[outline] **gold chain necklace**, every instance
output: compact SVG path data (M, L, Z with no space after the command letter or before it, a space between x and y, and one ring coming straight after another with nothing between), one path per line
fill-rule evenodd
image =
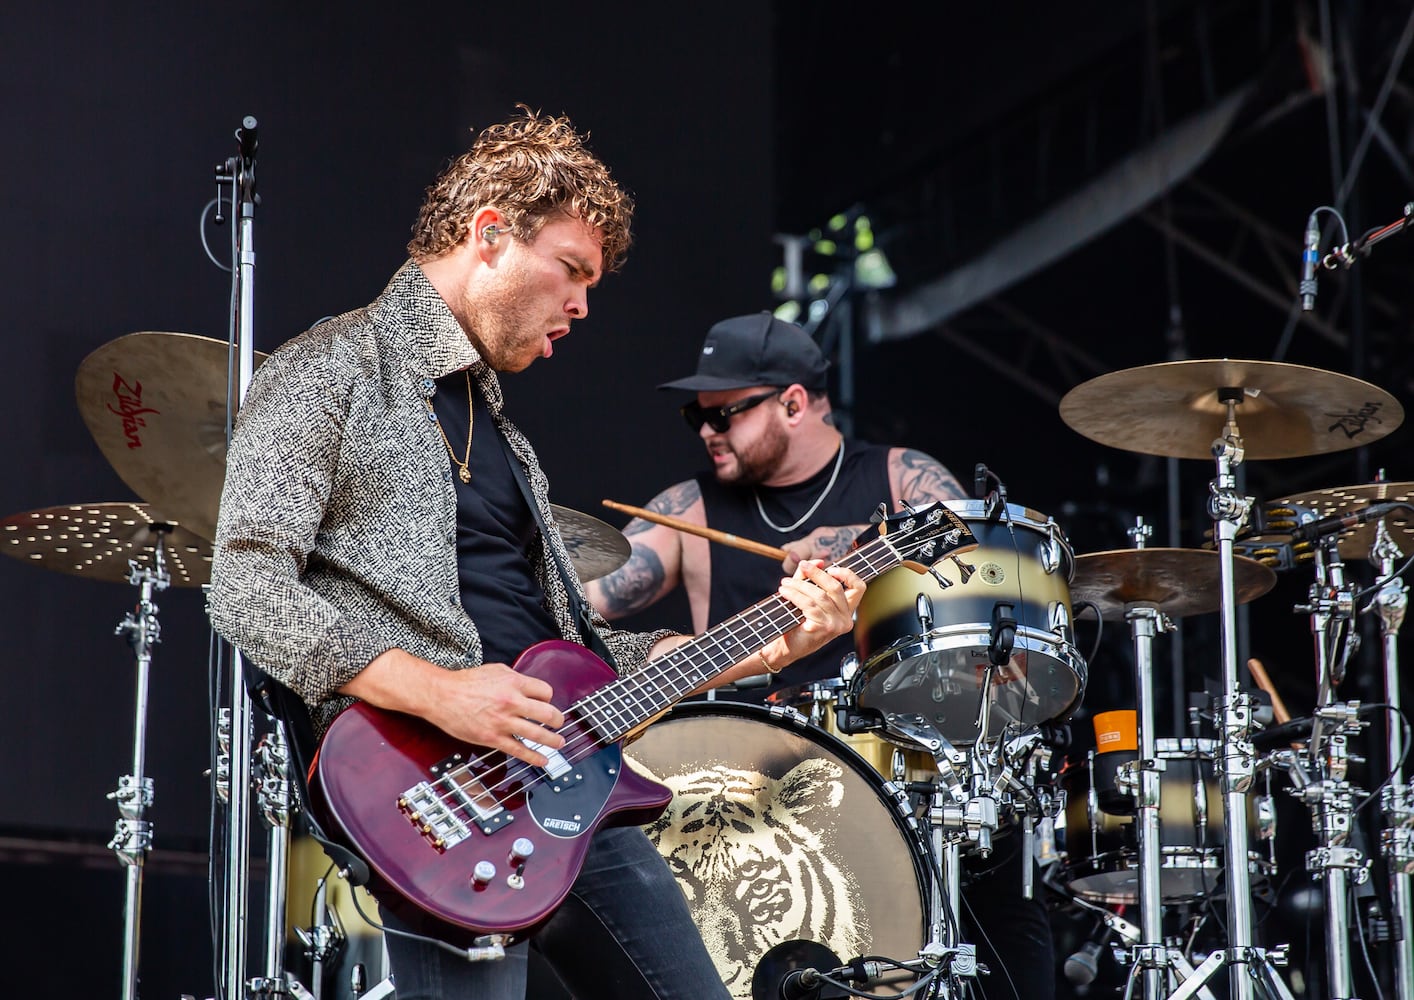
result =
M466 377L468 400L468 433L465 454L462 459L458 459L442 424L437 418L431 400L425 398L424 401L442 437L452 461L458 468L458 476L464 484L469 484L472 478L469 468L469 461L474 423L474 413L469 368L464 370Z

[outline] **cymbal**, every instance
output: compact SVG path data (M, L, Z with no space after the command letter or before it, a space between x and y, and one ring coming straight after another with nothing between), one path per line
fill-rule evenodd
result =
M1264 505L1269 525L1266 534L1270 536L1280 530L1272 524L1274 511L1286 508L1293 512L1292 519L1300 523L1332 516L1341 516L1356 513L1373 504L1394 501L1414 503L1414 482L1376 482L1361 485L1326 488L1290 496ZM1338 537L1337 550L1343 560L1369 560L1379 522L1383 520L1390 537L1406 556L1414 552L1414 516L1405 511L1398 511L1343 531Z
M1133 606L1153 605L1174 619L1221 610L1221 572L1219 552L1202 549L1146 548L1105 551L1077 556L1070 594L1073 609L1088 600L1098 606L1101 618L1107 621L1124 621L1126 612ZM1234 591L1238 604L1245 604L1268 592L1277 583L1274 570L1244 556L1234 555Z
M566 507L551 504L552 512L568 551L573 565L581 580L585 582L604 576L622 566L628 560L631 550L630 544L621 532L606 523L591 516Z
M1139 453L1178 458L1212 458L1211 445L1222 434L1228 410L1219 397L1220 389L1241 389L1241 400L1234 409L1247 459L1273 459L1313 455L1366 445L1398 428L1404 416L1401 404L1385 391L1353 377L1294 364L1223 359L1168 362L1113 372L1080 384L1062 398L1059 412L1066 425L1099 443Z
M225 473L227 398L229 346L225 341L182 333L144 331L124 335L96 349L80 363L75 384L78 407L101 452L124 482L138 495L202 538L214 539L219 501ZM256 352L254 362L258 366L268 355Z
M143 503L109 502L60 506L16 514L0 519L0 549L10 556L47 569L109 582L129 583L130 560L149 570L153 568L157 538L163 537L165 563L172 587L199 587L209 582L213 543L174 522L170 522Z

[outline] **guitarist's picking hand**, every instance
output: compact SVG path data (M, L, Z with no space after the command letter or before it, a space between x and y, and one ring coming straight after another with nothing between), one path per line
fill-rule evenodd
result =
M517 673L505 664L492 663L461 670L446 670L396 647L379 655L340 690L376 706L420 717L456 739L504 752L538 767L547 766L548 759L521 743L522 739L554 749L561 749L565 739L555 730L564 725L564 716L551 702L552 688L545 680Z
M783 666L817 650L836 637L847 633L853 628L853 616L865 592L865 584L857 574L843 566L825 567L821 560L807 560L800 563L793 576L782 580L779 593L797 607L804 616L801 624L768 644L767 655L771 663Z
M540 768L549 764L548 758L524 745L525 741L556 749L562 748L565 740L557 731L565 722L563 714L550 702L553 692L549 684L538 678L519 674L503 663L486 663L476 668L445 672L445 695L427 719L455 738L484 747L497 749Z

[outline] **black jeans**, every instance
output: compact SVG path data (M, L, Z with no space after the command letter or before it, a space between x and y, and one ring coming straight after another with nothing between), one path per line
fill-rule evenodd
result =
M727 1000L727 992L695 926L676 879L640 827L605 828L595 834L584 866L570 894L532 942L577 1000L654 1000L716 998ZM510 949L503 960L470 963L434 946L390 934L385 938L398 1000L522 1000L526 995L528 948L525 942ZM407 929L387 913L385 924L392 929Z

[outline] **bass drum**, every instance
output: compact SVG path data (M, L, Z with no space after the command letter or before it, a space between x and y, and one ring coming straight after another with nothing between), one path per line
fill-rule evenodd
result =
M674 873L729 993L739 1000L776 998L781 978L796 967L834 968L864 954L911 961L927 940L928 885L922 844L905 819L907 797L887 790L880 775L849 748L814 726L793 710L727 702L683 702L628 747L626 756L639 770L672 788L674 799L662 818L645 828ZM895 978L869 988L895 996L915 980L901 973Z
M1161 853L1160 892L1163 902L1182 902L1213 896L1220 887L1224 865L1224 797L1214 773L1214 739L1155 739L1156 758L1165 762L1160 778L1159 811ZM1067 803L1063 837L1069 888L1086 899L1115 904L1138 903L1138 848L1132 796L1118 796L1129 805L1124 812L1115 811L1111 796L1108 812L1094 781L1094 760L1066 770ZM1275 865L1255 850L1249 850L1249 871L1255 883L1266 882L1275 871ZM1264 837L1252 796L1247 796L1249 843L1256 846Z
M1069 587L1074 570L1073 552L1054 521L1030 509L1009 504L990 519L983 501L945 501L977 537L979 548L938 564L931 573L919 574L906 567L894 568L870 583L858 609L854 638L861 665L851 684L859 710L883 721L891 715L919 717L955 745L971 745L981 738L996 739L1008 723L1039 724L1066 719L1082 698L1087 675L1086 663L1074 647ZM987 734L979 734L977 726L982 690L995 639L1000 650L1005 640L994 635L997 619L1010 617L1016 624L1007 661L992 672L989 689L990 721Z

